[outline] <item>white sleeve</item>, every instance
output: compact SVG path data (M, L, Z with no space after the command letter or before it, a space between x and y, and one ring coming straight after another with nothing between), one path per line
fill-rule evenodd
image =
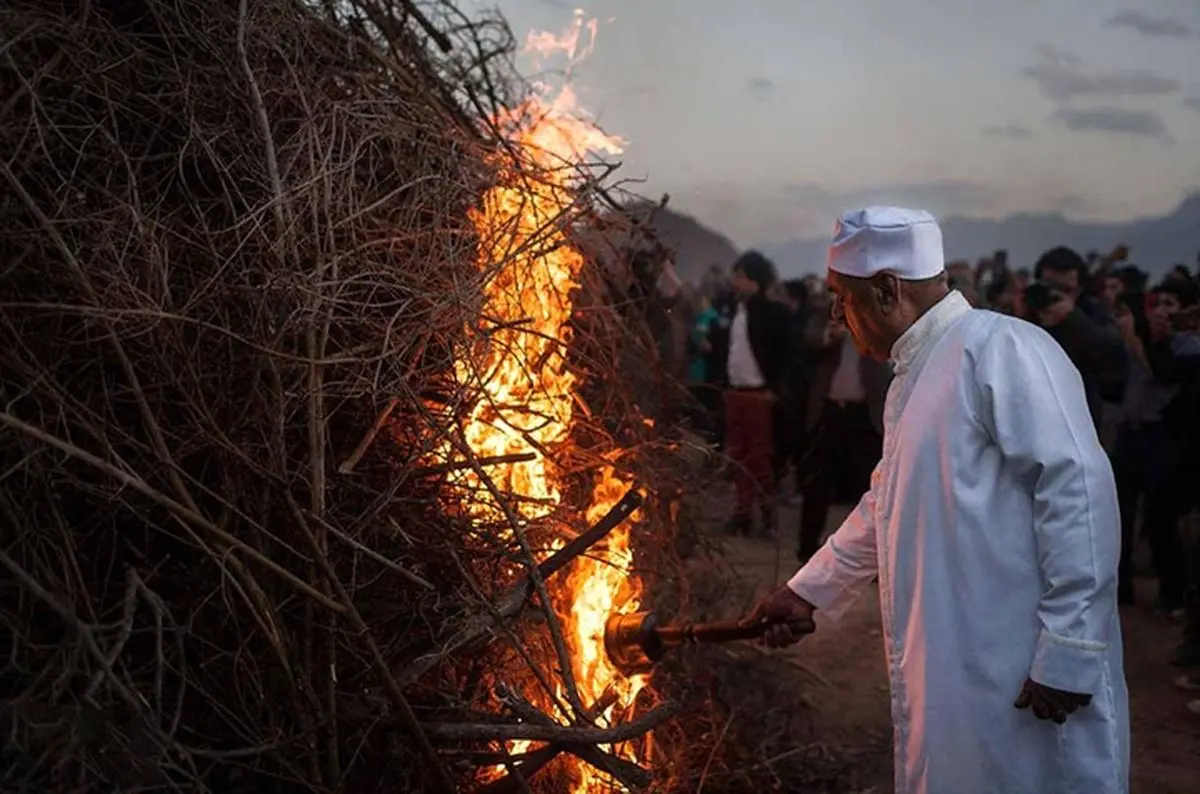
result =
M789 581L788 585L795 593L834 620L838 619L853 602L865 584L875 577L878 571L878 564L874 518L875 501L872 493L869 489L835 533ZM873 487L878 478L878 466L871 479Z
M1043 589L1038 608L1040 631L1029 677L1044 685L1070 692L1095 693L1101 684L1110 630L1115 620L1120 531L1116 492L1112 471L1093 424L1080 375L1057 343L1037 326L1007 322L997 327L976 362L980 420L1016 474L1032 488L1035 537Z

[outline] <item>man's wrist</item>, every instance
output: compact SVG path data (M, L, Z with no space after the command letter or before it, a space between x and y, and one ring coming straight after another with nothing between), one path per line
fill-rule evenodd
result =
M793 578L784 586L797 600L811 611L815 612L818 609L806 595L803 590L803 585L797 582Z

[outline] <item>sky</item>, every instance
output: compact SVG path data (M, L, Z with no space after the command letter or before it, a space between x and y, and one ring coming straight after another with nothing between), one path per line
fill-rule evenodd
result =
M1169 213L1200 181L1200 3L1195 0L1142 0L1141 5L1110 0L746 0L595 0L579 5L561 0L493 0L522 43L529 31L568 28L576 6L599 23L593 52L574 72L571 85L604 129L627 140L621 176L642 181L637 191L654 198L670 193L670 207L694 216L744 246L825 234L840 211L868 203L900 203L945 213L997 218L1018 211L1060 211L1079 220L1114 221Z

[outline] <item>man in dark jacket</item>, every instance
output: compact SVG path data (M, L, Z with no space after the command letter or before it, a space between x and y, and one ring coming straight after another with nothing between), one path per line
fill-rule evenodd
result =
M773 264L757 251L747 251L735 262L732 271L731 285L739 300L730 323L725 368L728 385L725 402L725 435L726 451L732 463L736 494L736 506L731 529L744 533L749 532L757 509L763 510L764 525L769 528L774 524L774 414L789 359L789 318L787 308L767 295L776 278Z
M807 287L801 279L795 279L782 282L782 301L789 311L789 361L781 380L780 391L775 413L776 469L776 483L781 486L790 466L799 468L806 446L805 419L811 363L804 348L810 313Z
M805 342L805 349L813 364L804 422L810 441L806 457L798 472L802 493L798 555L802 563L806 561L821 547L830 507L843 500L853 504L869 489L871 473L882 455L883 407L893 374L889 364L860 356L844 324L828 320L810 323Z
M1103 302L1086 291L1088 276L1087 265L1079 254L1067 247L1059 247L1044 253L1035 266L1035 282L1025 290L1025 303L1030 319L1039 324L1055 338L1081 373L1093 419L1099 429L1103 402L1119 402L1123 396L1129 373L1130 364L1125 343Z
M1200 457L1200 331L1195 327L1200 301L1195 285L1189 282L1170 280L1151 292L1152 305L1147 314L1150 340L1146 347L1146 356L1156 379L1177 389L1174 397L1161 412L1171 449L1155 451L1158 455L1174 454L1175 465L1171 467L1172 482L1166 484L1176 493L1175 517L1194 511L1198 505L1194 486L1197 481L1197 462ZM1200 537L1185 537L1179 522L1175 522L1159 541L1160 547L1158 557L1163 558L1174 584L1160 572L1160 599L1165 598L1167 608L1184 602L1186 619L1183 640L1176 653L1175 663L1200 669Z

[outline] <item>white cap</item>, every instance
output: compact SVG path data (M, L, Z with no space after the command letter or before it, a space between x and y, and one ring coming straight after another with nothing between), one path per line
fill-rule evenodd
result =
M847 276L867 279L882 271L888 271L905 280L920 280L934 277L945 269L942 233L934 216L927 211L883 206L876 206L844 213L836 224L828 254L828 269Z

